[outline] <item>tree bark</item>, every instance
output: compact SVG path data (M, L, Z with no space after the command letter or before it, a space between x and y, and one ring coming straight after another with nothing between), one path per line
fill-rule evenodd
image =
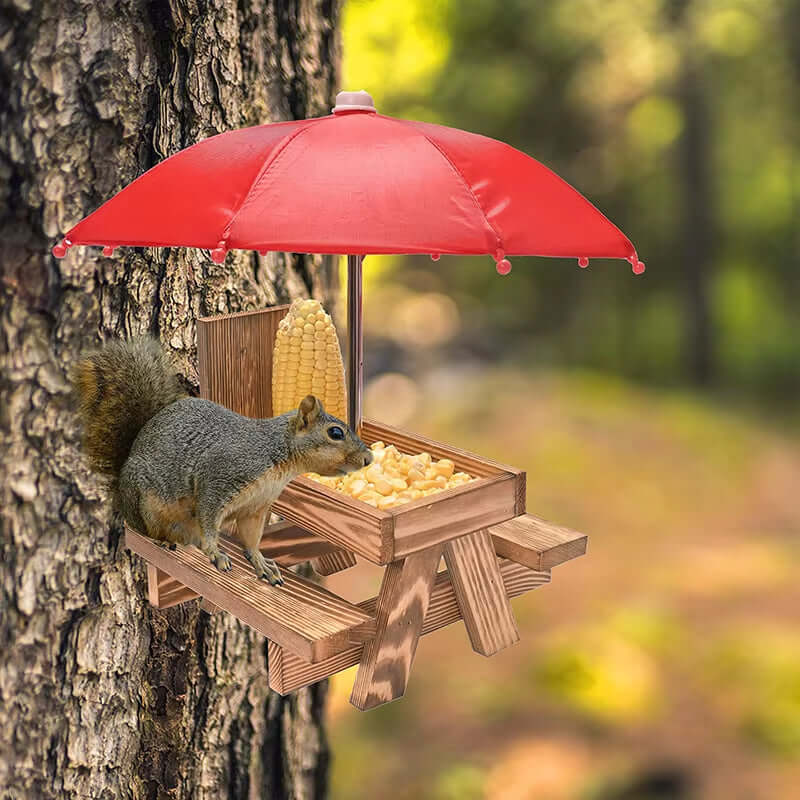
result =
M338 0L151 0L3 0L0 4L0 354L0 504L0 798L313 798L326 793L327 750L322 723L325 687L304 690L284 700L268 690L265 640L224 613L209 617L194 602L162 612L147 605L143 562L123 548L119 524L110 522L106 493L83 461L65 370L82 350L110 337L153 332L171 349L189 384L196 384L195 320L198 316L257 308L311 293L327 301L334 287L334 268L324 258L236 253L220 266L198 251L123 248L107 259L95 248L75 248L60 262L49 254L58 235L160 159L209 135L242 126L325 113L332 103L338 72Z

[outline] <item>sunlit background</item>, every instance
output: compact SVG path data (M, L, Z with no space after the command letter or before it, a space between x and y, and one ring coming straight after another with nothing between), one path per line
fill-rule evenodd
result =
M380 112L452 125L502 139L543 161L587 196L631 237L648 270L637 279L626 262L595 260L583 271L571 260L514 258L512 275L501 279L488 258L369 257L365 263L366 413L371 416L527 470L529 511L590 534L590 555L554 570L553 583L513 601L523 641L489 660L472 653L463 626L454 625L421 640L406 698L364 714L347 704L353 670L332 680L330 722L333 799L399 798L441 800L740 798L782 799L800 796L800 453L798 398L800 387L800 4L794 0L348 0L344 16L344 86L371 91ZM362 565L330 580L337 591L358 601L377 590L378 571Z

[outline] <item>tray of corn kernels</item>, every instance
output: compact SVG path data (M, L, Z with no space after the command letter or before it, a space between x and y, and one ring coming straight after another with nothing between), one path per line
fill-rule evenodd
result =
M329 413L340 418L344 418L346 403L345 375L339 342L331 317L316 299L300 299L293 302L278 328L273 360L273 413L279 414L296 407L306 394L315 394ZM306 476L326 486L380 509L394 507L471 481L473 476L455 470L453 462L446 458L436 460L427 452L412 455L400 452L396 447L379 441L372 444L373 463L367 467L342 477L325 477L310 472Z
M402 453L393 445L378 441L371 445L373 461L369 466L342 476L328 477L309 472L305 476L335 490L380 509L390 508L470 482L474 478L464 472L456 471L452 460L445 458L436 460L427 452L414 455Z

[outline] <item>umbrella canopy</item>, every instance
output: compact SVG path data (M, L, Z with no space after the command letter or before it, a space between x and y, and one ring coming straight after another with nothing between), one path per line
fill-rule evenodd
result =
M342 92L331 116L270 124L232 131L208 138L168 158L140 177L71 229L53 253L61 257L71 245L191 246L211 250L213 260L222 261L230 248L361 255L393 253L488 254L497 259L499 272L509 271L506 255L575 256L584 267L592 257L625 258L637 273L645 268L627 237L578 192L537 160L495 139L443 126L379 115L366 92Z

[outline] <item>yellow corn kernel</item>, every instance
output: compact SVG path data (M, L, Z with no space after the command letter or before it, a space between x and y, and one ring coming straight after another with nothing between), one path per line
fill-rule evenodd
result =
M362 480L356 480L352 481L348 487L348 492L352 497L358 498L366 489L368 485L366 481Z
M453 475L454 469L454 464L452 460L448 459L441 459L434 464L433 467L439 475L442 475L449 479Z
M374 481L376 491L385 496L391 494L393 489L392 484L388 481L382 478L379 478Z
M364 471L364 476L368 481L373 482L377 479L382 478L382 472L379 462L375 461L367 467Z
M382 441L372 444L373 462L370 466L341 477L322 478L313 475L309 476L336 490L381 509L391 508L458 486L474 479L465 472L454 472L454 463L449 459L433 460L429 453L410 455L399 452L394 445L386 446Z

